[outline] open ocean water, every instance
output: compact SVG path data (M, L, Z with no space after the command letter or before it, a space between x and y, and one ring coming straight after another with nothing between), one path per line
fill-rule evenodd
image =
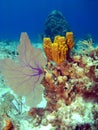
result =
M98 41L98 0L54 0L10 0L0 0L0 40L5 40L3 39L12 40L18 40L21 32L27 32L31 38L32 39L35 41L39 41L39 36L42 34L46 17L54 10L60 10L68 22L70 26L72 31L73 31L76 38L83 38L86 36L85 35L89 34L93 37L95 41Z

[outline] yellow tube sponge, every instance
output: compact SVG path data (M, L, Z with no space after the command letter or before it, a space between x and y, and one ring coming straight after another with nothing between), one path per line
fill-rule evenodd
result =
M73 36L73 32L66 32L66 43L71 51L72 47L73 49L74 43Z
M51 49L51 43L52 43L50 38L44 38L44 42L43 47L48 60L52 60L52 57L51 52L52 54Z
M52 49L51 47L52 51L52 60L57 63L59 59L58 60L59 56L59 51L58 50L59 48L58 43L52 43Z
M66 60L68 53L72 48L74 46L73 37L73 33L71 32L67 32L66 35L66 37L58 35L59 36L55 36L53 43L51 42L50 38L44 38L44 42L43 47L48 60L54 61L56 64L61 64L62 63Z

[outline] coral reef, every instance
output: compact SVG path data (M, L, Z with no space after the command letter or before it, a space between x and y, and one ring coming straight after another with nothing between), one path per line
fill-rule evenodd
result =
M60 43L61 46L62 44L60 40L63 39L62 41L67 41L65 42L67 43L63 42L63 46L67 45L67 51L72 49L73 45L72 33L66 33L66 38L58 36L54 38L54 43L51 42L50 38L44 38L44 48L46 55L48 59L48 63L44 69L44 78L42 82L44 89L44 95L47 102L46 108L42 109L37 108L33 108L29 111L29 115L33 117L35 119L34 126L37 122L38 124L36 125L46 125L51 124L53 128L53 130L67 130L90 129L92 130L97 128L98 124L98 104L97 106L98 100L98 50L97 48L89 47L89 51L88 49L87 52L80 55L75 54L68 57L63 60L63 62L57 62L58 61L53 58L57 58L56 52L55 50L57 46L51 44ZM51 61L55 61L57 64L56 65L51 62ZM52 51L54 49L54 54L52 57ZM91 42L89 45L92 46ZM60 50L61 49L62 51L62 48L58 49ZM88 51L88 56L87 54ZM71 60L68 59L70 58Z
M44 38L44 46L43 44L44 50L47 58L46 60L39 49L32 48L30 41L26 33L22 33L20 43L17 54L18 58L13 61L9 58L0 61L0 67L1 71L0 74L3 74L5 81L1 75L0 76L0 119L0 127L5 130L12 129L29 130L27 129L34 130L81 130L85 129L88 130L97 130L98 126L98 48L93 48L92 40L88 41L78 41L78 46L84 46L79 50L75 49L74 45L73 34L72 32L67 32L66 36L56 36L53 42L48 38ZM25 102L31 106L30 110L26 108L24 97L20 97L20 99L16 98L15 95L8 91L4 84L6 79L8 85L13 89L15 93L21 96L26 96L27 102ZM37 107L41 101L46 101L45 106ZM6 90L5 92L2 92L4 88L4 86Z
M66 32L70 31L70 29L68 23L60 11L54 10L48 15L48 17L46 19L44 27L43 37L47 37L51 38L52 42L53 42L55 36L58 35L65 36Z
M74 44L73 37L73 33L71 32L67 32L66 35L66 37L62 36L55 36L54 41L53 43L52 43L50 38L44 38L43 42L44 41L43 47L48 60L49 62L50 60L55 62L56 64L60 64L64 62L65 60L69 58L70 50L73 48Z
M32 122L33 126L37 129L40 129L41 126L49 126L47 125L51 124L51 129L56 130L79 130L78 128L93 128L90 130L97 130L98 122L98 106L97 104L93 105L92 103L86 102L80 97L77 97L76 100L69 105L65 105L64 101L60 100L58 102L58 107L52 111L51 108L50 109L48 105L45 109L41 108L31 108L29 112L29 114L32 118ZM51 107L53 106L50 103ZM97 115L95 118L95 114ZM88 130L90 129L86 129Z
M77 95L81 95L86 99L91 99L96 102L98 102L98 94L96 93L98 90L97 85L98 81L98 77L94 74L96 73L94 69L94 67L92 71L92 67L93 66L89 67L88 73L87 70L88 64L83 64L83 62L80 62L83 60L82 57L75 57L75 55L73 59L72 57L72 61L71 63L67 61L64 63L58 66L54 66L51 62L51 65L47 65L47 67L45 69L45 77L42 83L45 88L45 94L49 104L53 104L52 105L52 108L54 105L54 109L56 109L57 102L59 99L63 99L66 105L70 105L71 102L75 100L75 98ZM77 58L80 58L80 61L78 61L79 59ZM49 62L48 64L50 64ZM51 99L53 100L50 100Z

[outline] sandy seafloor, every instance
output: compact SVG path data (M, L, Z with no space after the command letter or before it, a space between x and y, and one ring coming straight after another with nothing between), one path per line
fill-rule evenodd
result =
M26 106L25 103L24 97L21 99L6 85L3 78L0 73L0 130L4 130L3 129L6 125L6 113L10 119L11 119L13 123L16 127L15 130L57 130L49 124L46 126L42 125L38 126L33 126L33 119L30 117L28 115L29 106ZM97 111L97 115L98 113L98 104L96 103L94 103L94 104L90 102L86 103L81 97L79 97L69 106L62 106L61 110L59 110L59 112L63 117L67 126L79 124L90 123L90 124L94 123L94 118L92 113L94 113L94 111ZM17 48L18 42L13 42L7 43L3 41L4 42L0 42L0 59L8 58L15 59L17 55ZM41 48L42 50L42 43L37 43L32 45L37 48ZM51 120L55 118L55 117L52 113L51 115L47 115L46 119L49 120ZM65 130L71 130L71 129L66 127ZM21 105L20 104L18 104L22 102L23 104L21 109ZM96 128L93 130L98 130L97 125ZM43 106L44 103L42 103L42 108ZM98 115L97 116L97 122L98 120ZM65 115L65 117L63 116Z

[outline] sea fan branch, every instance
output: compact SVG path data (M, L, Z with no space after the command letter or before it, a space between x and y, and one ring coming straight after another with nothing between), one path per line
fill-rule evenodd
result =
M20 41L20 45L18 47L18 54L19 52L18 59L18 64L17 64L12 60L7 58L2 61L0 66L2 66L2 73L4 76L6 80L7 85L9 85L14 91L16 93L19 95L23 96L27 96L28 104L34 106L40 102L42 97L43 88L40 85L40 83L43 77L43 71L41 67L42 65L43 67L46 63L46 61L42 54L41 50L40 49L36 49L33 47L32 46L28 37L27 33L22 33L21 36ZM36 100L34 103L33 98L37 99ZM36 95L37 97L34 96ZM33 94L30 94L31 93Z

